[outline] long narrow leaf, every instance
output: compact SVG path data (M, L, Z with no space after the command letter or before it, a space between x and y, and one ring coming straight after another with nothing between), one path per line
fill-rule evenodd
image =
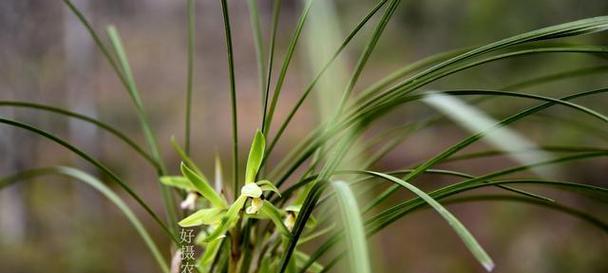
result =
M451 96L444 95L440 93L431 93L422 100L442 112L448 117L454 120L473 133L481 132L493 126L497 122L479 110ZM502 127L494 130L484 138L491 144L502 150L509 156L523 164L527 164L550 159L551 155L537 148L535 144L513 130ZM555 170L538 169L533 171L542 176L548 176L555 172ZM536 152L523 154L518 152L533 150Z
M364 227L360 212L357 203L356 198L347 184L342 181L331 182L336 193L337 202L341 212L342 226L344 227L347 250L350 262L350 272L361 273L370 273L371 269L369 259L367 243Z
M18 101L0 101L0 107L3 106L20 107L50 112L55 113L90 123L104 130L120 139L134 150L158 170L159 170L159 165L149 154L134 141L124 134L118 129L115 128L110 125L99 120L85 115L49 105Z
M120 210L127 218L138 233L148 248L161 269L164 273L169 273L169 268L163 256L153 240L139 219L127 205L124 201L102 182L87 173L70 167L59 166L54 167L26 170L8 177L0 178L0 189L1 189L10 184L21 180L34 178L39 176L52 175L60 175L70 177L87 184L99 192L120 209Z
M196 17L195 0L187 0L187 14L188 36L187 63L186 103L185 128L185 140L184 142L186 153L190 153L191 118L192 98L192 93L194 77L195 45L195 35Z
M427 194L413 185L393 176L388 175L376 172L370 172L370 173L386 179L398 184L412 192L421 198L438 212L448 223L463 241L467 247L487 271L491 271L494 267L494 263L489 256L473 236L459 220L440 204Z
M227 0L220 0L224 24L225 38L227 53L228 67L230 87L231 108L232 120L232 145L233 167L233 191L235 198L238 196L239 184L239 168L238 164L239 160L238 151L238 131L237 100L235 73L233 51L231 27L228 7Z
M71 151L94 166L109 177L128 193L159 225L176 243L177 241L175 234L171 232L158 216L126 183L107 167L82 150L72 145L68 142L50 133L27 124L12 120L3 118L0 117L0 123L24 129L31 132L35 133L56 143Z

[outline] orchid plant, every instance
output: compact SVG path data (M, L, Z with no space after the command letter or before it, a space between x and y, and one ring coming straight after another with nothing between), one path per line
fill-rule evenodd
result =
M569 214L606 231L608 225L596 216L561 204L545 192L531 191L521 187L528 185L563 189L607 197L608 189L597 185L548 178L537 168L578 160L591 160L608 156L608 149L602 148L608 116L574 100L578 98L603 96L608 88L601 88L552 97L530 92L525 89L558 80L569 80L576 75L597 73L603 69L573 70L554 78L545 75L497 90L476 89L422 90L425 86L456 73L506 59L541 54L586 54L590 56L605 56L608 52L606 46L545 42L608 30L608 17L594 17L542 28L476 47L444 52L405 66L362 90L355 90L359 79L389 21L398 9L401 0L378 0L352 29L306 87L280 127L271 125L288 70L315 1L306 0L278 72L273 70L281 0L274 0L270 35L266 54L256 0L248 0L259 68L263 118L251 144L244 174L239 172L238 137L237 103L230 14L226 0L220 0L226 42L233 140L232 177L225 179L220 162L216 157L214 180L210 180L190 157L190 114L192 101L195 39L195 0L187 0L188 22L188 77L184 149L173 139L173 146L181 158L180 175L170 175L163 160L117 29L109 26L106 41L71 1L65 0L66 6L80 19L133 101L146 141L146 149L119 130L98 119L53 106L16 101L0 101L0 106L23 107L54 113L94 124L121 140L155 169L159 178L167 218L163 219L114 170L61 137L26 123L2 117L0 123L29 131L57 143L93 165L110 181L119 186L150 215L173 242L162 251L137 216L113 190L99 179L74 167L58 166L28 170L0 179L0 188L25 179L45 175L67 176L94 187L121 210L139 233L163 272L210 272L247 273L320 273L334 269L345 259L348 272L371 273L367 239L416 209L424 207L432 208L450 227L484 269L491 271L496 264L462 222L446 208L448 202L469 202L476 195L454 199L462 193L490 187L503 195L497 196L480 194L476 197L503 199L541 206ZM304 102L315 89L329 68L356 36L374 22L372 32L338 100L331 102L335 112L325 119L274 165L267 160ZM568 143L556 146L538 145L506 126L549 108L562 107L588 117L592 126L575 127L586 136L599 135L601 144L586 146ZM461 140L426 160L395 170L380 170L376 162L413 134L423 129L441 125L452 120L471 132ZM438 169L440 163L486 158L501 154L513 158L514 166L485 174L475 175L452 169ZM372 126L394 109L421 103L434 109L423 118L389 124L386 131ZM534 104L523 110L510 109L507 118L496 120L479 109L486 100L505 100L509 98L526 99ZM179 258L184 254L178 235L180 229L192 229L198 232L194 241L199 251L195 268L185 267ZM454 177L458 182L428 191L419 189L417 177L439 175ZM488 140L491 148L480 152L459 154L463 149L481 140ZM413 193L412 198L391 199L399 189ZM342 167L354 159L361 161L355 169ZM468 97L483 97L488 99L464 101ZM303 245L310 242L316 243L305 251ZM388 187L377 186L379 181L388 183ZM511 178L518 173L524 177Z

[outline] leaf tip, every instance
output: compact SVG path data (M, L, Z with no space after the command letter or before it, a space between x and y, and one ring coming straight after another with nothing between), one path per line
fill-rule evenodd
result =
M491 260L490 260L483 262L482 265L487 272L492 272L495 267L495 263Z

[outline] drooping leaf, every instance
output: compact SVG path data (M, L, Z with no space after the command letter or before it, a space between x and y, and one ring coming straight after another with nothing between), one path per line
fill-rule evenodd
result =
M255 183L264 191L271 191L278 194L280 198L281 194L280 192L272 182L268 180L261 180Z
M92 124L105 131L115 136L133 149L158 170L160 170L158 162L133 140L119 130L106 123L105 123L98 119L75 112L49 105L20 101L10 101L2 100L0 102L0 106L5 106L18 107L32 109L54 113L67 117L73 118L78 120Z
M76 154L86 161L90 163L113 180L129 194L155 221L169 236L172 240L177 242L177 239L174 233L168 228L154 211L143 200L139 195L135 193L131 187L122 179L107 167L82 150L62 139L48 132L24 123L0 117L0 124L5 124L24 129L44 137L60 145Z
M156 244L143 225L137 216L122 199L101 181L87 173L71 167L58 166L54 167L36 169L32 169L20 172L11 176L0 178L0 189L15 182L46 175L60 175L69 177L89 185L100 193L115 205L127 218L136 230L143 240L164 273L169 273L169 268Z
M374 172L369 172L369 173L383 178L393 182L409 190L421 198L432 207L443 217L462 240L467 248L470 250L473 255L482 265L487 271L491 271L494 267L494 263L490 257L464 225L453 215L438 202L426 193L411 184L393 176L382 173Z

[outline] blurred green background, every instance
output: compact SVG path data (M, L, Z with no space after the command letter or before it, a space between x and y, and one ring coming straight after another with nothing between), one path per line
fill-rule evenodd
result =
M118 210L91 189L65 179L45 178L12 186L0 192L0 272L157 272L154 261L136 233ZM143 144L144 140L127 94L78 21L59 0L2 0L0 4L0 99L29 101L59 106L99 118L123 130ZM545 26L608 13L608 1L491 0L473 1L438 0L434 1L403 1L366 69L359 88L366 86L404 65L441 51L478 45ZM179 162L169 143L170 136L183 139L183 127L186 73L186 34L185 1L141 0L74 1L101 33L107 24L114 24L121 33L137 82L169 166L175 172ZM496 272L608 272L608 236L599 229L573 217L537 207L507 202L454 204L450 207L480 240L497 263ZM224 36L219 1L199 0L197 4L197 38L193 119L193 158L211 174L214 154L218 152L228 167L230 158L230 110ZM371 239L375 272L483 272L448 226L431 210L422 210L399 221ZM49 114L0 106L0 115L39 126L69 139L117 171L159 212L162 205L154 170L116 139L86 124ZM537 76L605 63L607 59L568 55L548 55L502 61L447 78L428 88L497 88ZM260 119L260 97L249 15L245 1L229 1L232 15L239 108L241 149L245 152ZM0 126L0 174L4 176L28 168L60 164L77 166L96 173L92 168L58 146L22 130ZM446 123L413 135L373 167L380 170L403 168L425 159L461 139L467 133L456 126ZM597 127L597 135L582 134L566 126L558 127L561 121L540 116L513 126L534 141L605 147L608 130ZM312 76L303 50L298 48L295 61L290 69L278 109L277 120L282 121ZM274 164L317 124L318 108L312 98L304 106L271 159ZM560 167L560 178L607 187L608 159L600 159L569 164ZM553 96L606 86L606 72L541 86L532 91ZM367 0L340 0L335 2L341 33L347 33L376 2ZM277 50L280 61L302 7L302 1L283 1ZM565 204L587 211L608 222L606 200L595 200L559 191L544 191ZM513 165L513 161L500 157L464 164L451 164L449 168L479 174ZM401 108L386 117L380 127L408 122L428 114L428 107ZM485 105L485 110L498 117L526 105L525 101L507 100ZM354 65L370 31L369 27L345 52L347 66ZM168 252L168 240L141 209L126 198L164 248ZM259 0L265 38L268 34L272 0ZM608 103L604 95L580 103L605 113ZM606 45L608 34L602 33L569 40ZM428 177L417 182L427 189L452 182L446 178ZM564 119L584 119L561 108L550 113ZM486 147L481 144L468 149L472 151ZM314 40L319 47L326 45L323 40ZM411 196L401 193L395 200Z

